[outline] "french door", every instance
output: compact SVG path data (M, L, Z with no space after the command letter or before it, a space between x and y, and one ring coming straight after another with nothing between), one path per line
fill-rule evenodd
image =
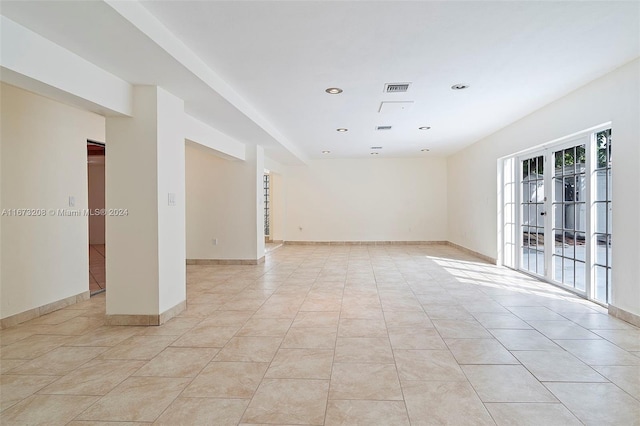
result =
M518 258L518 267L523 271L568 288L590 299L606 304L610 300L611 259L611 130L604 130L576 138L558 145L518 157L519 170L519 207L518 224L520 239Z

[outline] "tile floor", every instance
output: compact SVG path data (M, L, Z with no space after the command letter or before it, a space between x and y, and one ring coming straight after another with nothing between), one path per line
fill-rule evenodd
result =
M604 309L553 287L506 269L496 268L448 246L285 246L269 253L263 266L188 266L188 310L161 327L104 327L105 294L1 332L0 420L2 424L90 425L133 422L173 425L415 425L438 424L467 425L627 425L640 424L640 330L607 315Z
M89 247L89 288L92 295L103 291L106 287L106 249L105 245L91 244Z

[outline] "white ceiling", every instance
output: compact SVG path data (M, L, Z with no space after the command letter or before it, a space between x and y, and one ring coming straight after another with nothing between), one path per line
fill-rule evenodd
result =
M186 111L242 142L263 144L269 156L286 163L296 160L283 146L292 143L310 158L369 157L370 146L382 146L379 157L447 155L490 134L640 55L640 2L586 1L493 2L375 1L144 1L143 6L195 53L265 120L247 113L198 78L104 2L2 2L1 13L134 84L159 84L184 99ZM381 101L414 101L411 110L397 113L378 113ZM412 82L407 94L383 94L384 83ZM339 87L345 90L341 95L326 95L326 87ZM470 84L470 89L456 92L449 88L456 83ZM394 129L382 132L374 130L377 125L392 125ZM335 132L338 127L349 128L348 133ZM430 131L417 130L421 126L432 126Z

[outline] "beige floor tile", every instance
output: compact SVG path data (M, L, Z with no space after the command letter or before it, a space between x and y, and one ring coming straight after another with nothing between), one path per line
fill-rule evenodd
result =
M38 318L29 321L30 324L42 324L57 325L63 323L68 320L72 318L76 317L82 314L82 312L77 310L67 310L61 309L42 316Z
M48 426L65 425L75 417L98 399L98 397L86 396L50 395L33 395L10 408L2 412L2 424L11 425L44 425Z
M391 364L368 364L334 363L331 378L331 385L329 395L329 399L385 400L403 400L402 394L395 365Z
M77 417L78 420L127 421L154 421L173 401L190 381L190 379L178 378L134 377L130 377L123 382Z
M469 383L465 381L457 382L429 381L402 381L402 387L409 416L412 425L494 425L491 417Z
M557 402L553 395L523 367L519 365L463 365L462 369L470 382L483 402Z
M18 359L12 360L6 359L8 360L4 360L0 361L0 374L6 374L11 370L29 361L27 360L20 360Z
M185 397L232 398L251 398L261 381L269 365L268 363L236 362L210 362L202 371L187 387L181 395Z
M335 362L375 363L394 363L393 353L388 338L348 338L338 337L335 350Z
M555 350L562 350L559 346L536 330L520 330L500 329L490 330L490 331L497 340L510 351L519 350L525 351L530 350L546 351Z
M482 326L488 329L531 329L531 326L516 316L510 313L490 313L483 312L479 313L473 313L473 315Z
M180 336L200 323L203 319L196 317L174 317L169 321L159 326L147 327L138 335L155 335L176 336Z
M402 311L384 310L384 318L388 328L398 328L402 327L421 328L433 328L433 324L425 312L409 311Z
M93 360L61 378L42 389L39 393L46 394L89 395L100 396L106 394L145 364L144 361L97 360L96 360Z
M511 426L515 425L528 426L579 426L583 424L563 405L559 403L487 403L486 406L498 426Z
M296 316L291 326L292 327L330 327L337 328L340 315L339 310L334 312L299 312Z
M67 422L67 426L136 426L151 425L154 423L148 422L113 422L91 421L75 421L75 420L68 423Z
M184 347L198 347L221 348L230 341L240 328L236 326L228 327L214 327L204 323L200 323L199 325L183 334L183 335L172 343L171 346Z
M548 381L553 382L604 382L607 380L599 374L593 369L566 351L514 351L513 353L524 366L540 381L544 382Z
M520 307L509 307L510 311L520 318L526 321L533 320L542 321L540 320L555 321L562 321L566 319L566 318L560 315L545 307L541 306L522 306Z
M387 337L387 332L386 325L383 319L377 320L363 319L341 318L339 323L338 332L338 337Z
M59 378L56 376L45 376L13 375L0 375L0 411L3 411L24 399L28 397Z
M409 426L409 421L406 408L403 401L335 400L328 401L325 423L326 426L349 426L353 425L372 426Z
M187 303L187 308L177 316L180 317L184 317L201 318L203 319L217 312L219 307L215 305L199 304L193 304Z
M640 365L640 358L635 356L613 344L605 340L556 340L557 344L587 364L595 366L632 365Z
M394 354L399 375L402 381L420 380L437 381L466 381L466 378L452 354L447 350L394 350Z
M236 334L236 336L261 336L284 337L293 322L289 319L267 318L250 318L245 324Z
M270 362L284 339L276 337L234 337L229 342L214 358L215 361L232 361L255 362Z
M565 314L564 316L574 322L583 327L593 331L596 330L623 329L635 329L632 325L609 315L600 313L592 314L576 313L578 314Z
M422 328L403 327L399 328L389 328L388 331L390 342L394 350L401 349L447 349L446 345L435 328Z
M22 325L12 327L7 329L0 329L0 346L7 346L17 342L33 335L36 334L35 327L29 327L25 324L20 324Z
M547 387L579 420L588 425L637 425L640 418L640 402L633 398L613 384L609 383L544 383Z
M161 425L172 426L179 425L202 426L216 425L217 426L236 426L245 410L250 400L233 399L193 398L181 398L175 400L156 421L154 425Z
M356 306L347 305L343 303L343 306L340 313L340 319L349 319L366 320L373 321L377 322L384 321L384 316L382 308L379 306L372 308L368 307Z
M491 338L491 335L478 321L437 319L432 321L435 327L443 338L447 339L449 338L453 339L460 338Z
M579 339L583 340L588 339L600 339L601 337L594 333L568 320L562 321L528 321L529 324L546 337L553 340L560 339Z
M195 377L218 352L219 350L215 348L192 348L168 347L137 371L134 376L180 377Z
M101 359L118 359L141 360L150 360L161 352L175 340L175 336L134 336L118 344L102 354Z
M114 346L126 340L127 339L144 331L146 327L114 326L104 326L96 329L73 340L65 344L68 346Z
M324 380L276 379L265 379L260 385L243 416L242 421L246 423L266 423L323 425L325 415L329 382Z
M32 335L10 345L2 346L0 357L2 360L9 359L35 359L60 346L67 344L76 337L51 335Z
M313 379L330 379L332 366L334 357L334 351L329 349L287 349L283 348L278 351L264 377L270 378Z
M495 339L447 339L446 344L459 364L519 364L518 360Z
M203 320L199 325L209 327L235 327L238 329L242 327L253 314L253 311L219 311L213 313Z
M424 309L427 314L431 320L439 319L458 320L466 320L473 321L474 317L465 309L461 306L457 305L424 305Z
M287 334L282 344L282 348L296 348L319 349L335 349L337 334L336 328L320 328L310 327L308 328L291 328Z
M595 366L594 369L622 389L640 401L640 366Z
M109 348L97 347L59 347L12 370L10 374L47 375L51 375L62 376L74 370L107 350Z
M636 329L631 330L596 330L595 333L614 344L627 351L640 351L640 330Z
M68 320L53 327L50 334L65 335L72 335L79 336L90 332L104 325L104 319L100 318L83 316L77 316Z

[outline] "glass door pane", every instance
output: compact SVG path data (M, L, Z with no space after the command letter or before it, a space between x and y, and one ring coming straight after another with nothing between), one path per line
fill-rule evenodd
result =
M553 213L552 222L552 231L554 248L552 256L553 268L553 280L576 289L582 292L586 292L586 262L587 242L585 233L587 220L586 212L587 208L586 145L582 144L553 152L554 166L552 208Z
M521 168L522 172L520 202L521 218L520 268L537 275L545 276L544 229L545 217L546 213L545 206L544 183L544 156L535 156L521 160Z

